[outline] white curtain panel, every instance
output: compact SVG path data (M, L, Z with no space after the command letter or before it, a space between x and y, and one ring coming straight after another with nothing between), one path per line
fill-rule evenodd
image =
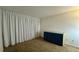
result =
M29 23L28 25L29 22L28 15L25 19L25 28L24 26L25 30L25 36L26 42L29 38L29 25L28 27Z
M31 31L30 27L31 28L30 24L30 20L28 15L27 19L28 17L27 28L28 33L27 34L28 38L27 41L29 39L30 40L31 36L30 38L31 34L30 36L30 29Z
M9 27L10 33L11 38L10 36L11 45L15 45L15 38L16 40L15 35L15 16L13 12L11 12L9 13L9 17L10 21L9 19L10 23L9 21L10 25L10 29Z
M19 19L17 13L15 19L16 20L15 24L16 22L16 27L15 32L16 30L15 34L16 32L16 44L18 44L20 42L19 37Z
M10 45L11 34L10 31L10 24L9 20L10 22L9 12L5 10L3 10L3 27L4 39L4 46L7 47Z
M2 33L2 10L0 8L0 52L4 51L3 50L3 41L2 38L3 40Z
M4 35L3 36L4 40L3 38L4 46L4 47L8 47L8 46L17 44L28 40L34 39L34 38L39 36L40 30L40 19L38 18L33 17L20 14L16 13L12 11L8 11L3 9L2 12L1 16L2 14L2 19L0 21L3 20L2 25L3 23L3 27L1 27L2 26L0 22L0 33L1 32L3 32ZM1 35L3 34L0 34L1 38L3 37Z
M19 15L19 42L23 41L22 40L22 36L21 31L22 28L21 23L21 17Z
M26 30L27 30L25 26L26 26L26 20L25 22L26 18L27 17L23 16L23 41L24 41L28 40L26 38Z

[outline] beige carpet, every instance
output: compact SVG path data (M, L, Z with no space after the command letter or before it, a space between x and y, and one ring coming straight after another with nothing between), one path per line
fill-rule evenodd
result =
M14 46L9 47L4 49L5 52L75 52L79 51L79 49L71 46L66 45L64 46L59 46L49 42L45 41L44 39L38 38L39 39L35 39L31 40L18 44Z

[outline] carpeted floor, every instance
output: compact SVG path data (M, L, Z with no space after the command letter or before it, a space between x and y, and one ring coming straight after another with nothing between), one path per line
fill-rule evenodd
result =
M4 51L7 52L78 52L79 50L79 49L68 45L63 46L59 46L49 42L48 42L43 39L40 38L31 40L21 43L17 44L17 45L6 48L4 48Z

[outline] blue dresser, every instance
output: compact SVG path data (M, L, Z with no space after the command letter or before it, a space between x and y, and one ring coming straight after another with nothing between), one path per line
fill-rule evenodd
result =
M63 34L56 33L48 32L44 32L44 38L45 40L58 45L63 46Z

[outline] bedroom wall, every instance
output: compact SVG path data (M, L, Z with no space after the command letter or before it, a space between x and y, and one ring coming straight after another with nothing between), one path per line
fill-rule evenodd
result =
M41 18L41 26L40 24L41 28L41 36L43 36L43 32L46 31L54 32L63 33L65 34L64 39L65 37L64 42L64 44L73 45L71 46L79 47L79 10L75 10L73 11L72 11L60 14L52 16Z

